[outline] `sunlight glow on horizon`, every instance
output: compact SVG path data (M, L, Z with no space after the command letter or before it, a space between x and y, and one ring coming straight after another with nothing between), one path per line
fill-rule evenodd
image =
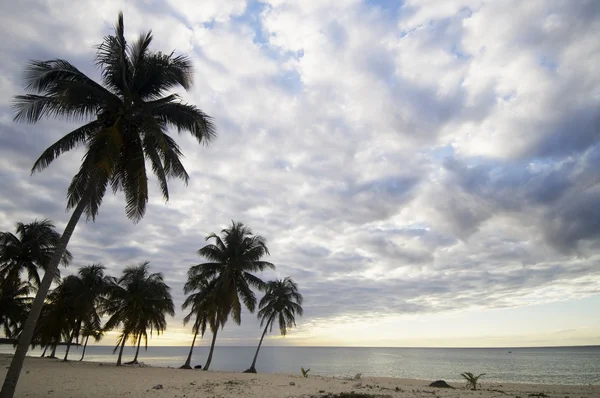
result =
M379 319L357 320L325 320L321 322L298 322L298 328L291 329L285 337L279 335L276 328L264 338L263 346L333 346L366 347L521 347L548 346L600 345L600 319L596 319L590 324L585 317L600 306L600 294L584 299L563 301L531 306L501 309L454 311L449 313L390 316ZM174 325L172 320L165 334L149 338L148 346L189 346L193 336L190 329ZM261 329L256 329L254 336L235 338L217 338L217 345L228 346L256 346L260 337ZM119 331L113 331L106 334L104 339L95 345L114 345ZM211 332L207 331L203 339L198 338L196 345L210 344ZM569 313L564 312L565 308L577 308ZM233 329L238 326L227 325Z

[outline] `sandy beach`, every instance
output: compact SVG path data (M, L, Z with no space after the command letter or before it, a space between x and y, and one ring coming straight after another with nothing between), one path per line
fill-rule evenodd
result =
M362 377L360 381L338 379L314 375L304 378L300 375L270 374L249 374L150 367L117 366L90 362L62 362L58 360L28 357L17 390L17 397L167 397L171 398L206 397L260 397L264 398L303 397L321 397L350 391L382 397L438 397L442 398L459 397L546 397L575 398L600 397L600 386L577 386L483 383L478 391L466 390L461 383L449 383L457 389L443 389L428 387L430 381L405 379ZM0 377L4 377L11 357L3 354L0 358L1 368Z

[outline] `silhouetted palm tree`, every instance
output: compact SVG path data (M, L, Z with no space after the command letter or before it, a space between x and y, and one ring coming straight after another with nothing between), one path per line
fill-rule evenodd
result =
M110 316L105 326L106 331L121 326L122 330L115 348L114 353L120 347L117 366L121 365L124 345L128 338L138 343L134 361L137 361L141 340L144 339L147 348L148 328L151 334L155 332L160 335L166 328L165 314L174 315L174 306L170 292L170 288L165 284L161 273L149 273L149 262L145 262L140 265L127 267L117 282L112 284L104 307L103 312Z
M218 298L219 322L222 323L231 315L238 326L241 322L241 315L242 303L250 312L254 312L256 305L256 297L251 287L262 289L264 282L252 273L276 268L273 264L260 259L269 254L265 238L253 235L251 230L240 223L232 222L231 227L222 230L222 238L213 233L206 237L207 241L214 240L214 244L209 244L198 250L198 254L206 258L209 262L190 267L189 274L193 277L204 278L208 280L215 279L215 294ZM204 369L206 370L210 364L212 357L212 347ZM213 342L216 338L216 328L213 337Z
M33 348L38 343L43 347L48 347L52 348L49 358L55 358L56 347L62 339L67 340L70 334L68 316L69 306L65 304L64 299L56 290L49 294L46 302L43 307L41 315L37 323L32 344Z
M195 343L198 333L203 337L208 326L213 333L213 337L208 359L206 364L210 365L211 360L217 333L219 326L223 327L225 320L221 323L218 318L219 314L218 296L215 289L216 279L209 280L196 276L188 272L188 280L184 286L184 293L189 295L184 302L182 306L183 311L190 307L190 311L183 320L186 326L193 317L194 321L192 329L194 336L186 362L181 368L184 369L191 369L191 360Z
M278 320L281 335L285 336L288 329L296 325L295 320L296 315L303 316L303 309L302 307L303 299L302 295L298 292L298 288L291 278L287 277L285 279L267 282L265 288L265 296L260 300L259 307L258 318L265 327L258 345L251 367L245 372L252 373L256 373L255 367L259 351L268 329L272 330L275 320Z
M27 315L31 301L30 294L34 289L30 282L12 278L4 278L0 280L0 327L7 338L16 338L20 332Z
M45 219L40 221L36 220L30 223L26 224L20 222L16 224L16 234L9 232L0 232L0 277L4 279L18 280L22 272L27 272L27 278L36 288L40 286L40 279L38 271L40 269L46 270L49 262L60 240L60 234L55 231L55 225L49 220ZM69 251L65 251L61 260L65 266L72 260L72 255ZM58 281L60 277L60 273L57 268L54 272L55 277L54 280Z
M50 274L54 274L83 211L94 220L109 183L114 191L123 191L126 199L126 215L136 222L144 215L148 198L146 161L151 165L153 173L157 176L163 197L169 199L167 180L173 177L182 179L187 183L189 177L180 159L182 154L178 145L168 134L169 128L190 132L200 143L208 143L217 133L209 116L193 105L185 103L175 94L167 95L168 91L176 87L191 88L193 71L190 60L186 56L150 51L152 32L141 35L132 45L125 41L123 16L120 12L114 35L106 36L97 49L96 62L101 72L102 84L95 82L65 60L32 61L27 69L25 90L31 93L15 97L16 121L35 123L46 117L85 121L84 125L74 130L46 149L33 166L32 172L44 170L60 155L77 147L85 146L86 152L79 171L74 177L68 189L68 206L73 212L47 268ZM14 394L20 371L40 313L51 284L51 278L44 278L38 291L0 394L1 398L11 398Z
M103 338L104 332L100 326L100 324L94 325L84 323L84 326L82 327L81 334L82 338L84 338L84 344L83 348L82 355L79 361L83 361L90 336L94 339L94 341L98 342Z
M70 350L71 343L75 335L79 333L78 325L80 324L79 319L77 297L80 293L78 277L74 275L70 275L63 278L61 282L51 294L52 301L54 305L54 310L51 316L56 317L60 323L57 327L61 329L62 333L65 337L67 344L65 356L63 360L66 361Z
M79 336L83 324L94 325L101 325L99 309L103 305L104 297L108 292L108 288L113 279L104 274L105 267L100 264L94 264L80 268L77 275L71 275L63 279L63 282L57 287L56 292L60 299L59 299L65 309L65 321L68 322L69 335L64 360L67 361L70 350L71 344L74 338Z

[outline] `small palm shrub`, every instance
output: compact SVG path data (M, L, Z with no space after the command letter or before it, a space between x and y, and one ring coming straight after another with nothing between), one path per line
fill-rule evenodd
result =
M463 372L465 373L461 373L461 375L466 381L466 388L469 389L476 390L477 388L479 378L485 375L485 373L480 374L476 376L473 373L469 372Z
M307 378L308 376L308 374L310 370L310 368L306 369L306 370L302 367L301 366L301 371L303 375L303 377Z

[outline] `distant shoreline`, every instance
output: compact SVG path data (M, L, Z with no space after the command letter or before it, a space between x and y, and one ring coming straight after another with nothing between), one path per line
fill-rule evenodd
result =
M346 349L350 348L363 349L433 349L437 350L441 349L448 350L454 349L461 350L467 350L471 349L475 350L480 349L507 350L532 349L560 349L575 348L600 349L600 344L596 345L584 345L562 346L534 346L504 347L416 347L394 346L325 346L283 345L263 345L262 348L277 348L281 347L290 348L323 348ZM173 347L185 347L189 348L189 345L151 345L150 343L148 347L164 348ZM255 348L257 347L254 345L233 345L221 344L220 347L232 347ZM12 339L0 339L0 345L14 345ZM88 347L114 347L114 345L100 344L94 344L90 343ZM71 343L72 346L82 346L78 343ZM64 346L68 344L64 342L62 342L57 345Z
M18 345L18 339L14 339L0 338L0 345L9 345L16 346L17 343ZM56 344L59 346L65 346L68 344L65 342L60 342ZM80 346L81 344L73 342L72 344L71 342L71 346ZM32 344L34 344L38 346L42 345L37 342L32 342Z

